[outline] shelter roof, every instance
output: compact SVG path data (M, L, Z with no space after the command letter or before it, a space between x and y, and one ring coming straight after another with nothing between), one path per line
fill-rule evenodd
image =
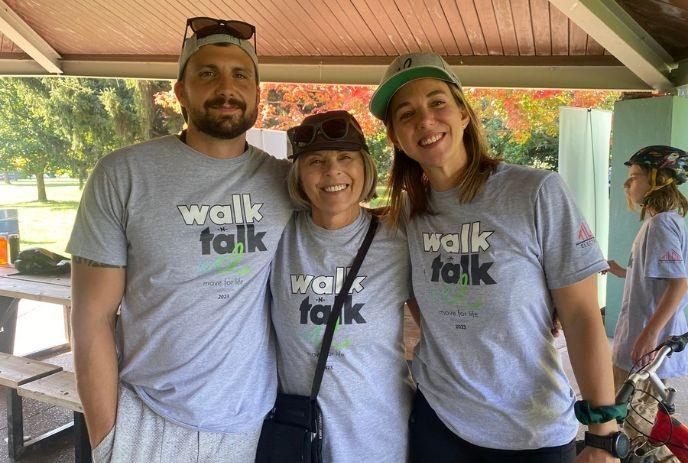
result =
M248 0L235 1L223 0L117 0L0 0L0 75L30 75L53 74L108 77L174 78L186 17L208 16L249 21L257 26L257 47L263 80L277 82L308 82L376 84L388 63L401 52L434 51L445 56L467 86L491 87L669 89L688 83L688 0Z

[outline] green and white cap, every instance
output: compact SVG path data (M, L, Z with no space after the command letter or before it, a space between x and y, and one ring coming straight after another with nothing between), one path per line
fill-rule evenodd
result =
M405 84L412 81L425 78L434 78L455 84L461 89L461 84L458 78L452 71L448 63L439 55L432 53L412 53L399 56L388 66L379 86L372 97L369 106L371 113L380 120L384 120L386 115L389 103L396 92Z

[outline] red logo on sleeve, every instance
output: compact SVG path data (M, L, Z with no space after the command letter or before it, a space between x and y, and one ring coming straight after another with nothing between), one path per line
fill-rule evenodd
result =
M682 262L683 258L677 252L672 249L660 257L659 261L662 262Z
M575 245L580 248L584 248L588 247L592 245L596 242L595 237L586 222L582 222L579 229L577 236L578 241Z
M595 238L594 237L593 233L592 233L587 224L588 223L583 222L580 227L579 230L578 235L578 239L582 241L583 241Z

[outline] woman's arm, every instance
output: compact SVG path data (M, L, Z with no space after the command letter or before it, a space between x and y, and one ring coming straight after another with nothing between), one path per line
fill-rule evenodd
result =
M622 267L614 260L608 260L607 262L609 266L609 268L608 272L609 272L616 276L620 278L625 278L627 274L627 269ZM602 274L606 273L608 271L603 271Z
M561 321L573 370L583 399L588 401L592 407L615 404L615 397L610 349L604 329L597 298L596 274L566 287L550 290ZM575 462L618 462L607 451L587 447L577 458ZM591 433L603 436L618 431L617 423L613 420L602 424L591 424L587 427Z
M643 356L656 348L658 343L658 337L663 329L679 308L680 303L685 294L688 289L688 279L684 278L672 278L667 280L668 284L662 295L654 313L634 344L631 355L633 362L638 362ZM653 360L656 352L648 356L648 361Z

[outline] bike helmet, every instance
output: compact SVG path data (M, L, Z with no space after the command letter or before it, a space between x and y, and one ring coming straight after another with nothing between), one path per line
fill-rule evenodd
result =
M631 156L629 160L624 163L626 166L639 165L650 169L650 180L651 192L673 182L679 185L688 180L688 154L683 150L669 146L663 145L653 145L641 149ZM656 185L656 173L662 169L668 171L672 177L668 182L662 185Z

